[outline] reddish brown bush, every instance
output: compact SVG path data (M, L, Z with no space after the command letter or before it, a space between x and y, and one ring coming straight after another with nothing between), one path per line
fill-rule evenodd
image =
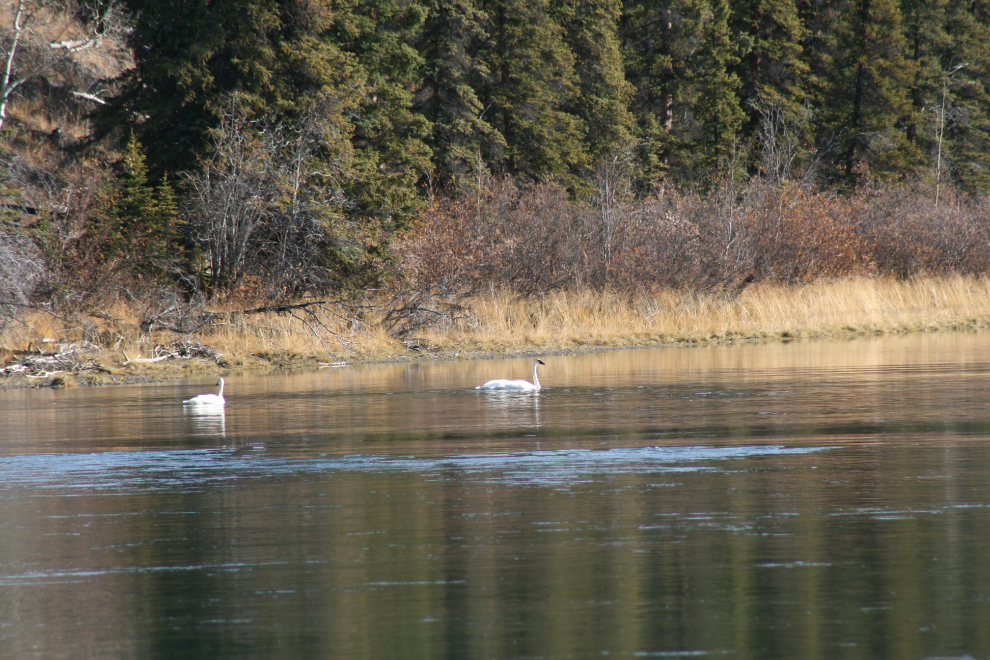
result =
M489 282L510 285L522 293L547 291L572 284L586 269L581 251L578 217L561 187L545 184L521 190L509 179L492 181L479 197L469 200L444 200L437 203L426 213L421 224L396 246L396 250L405 270L422 287L468 291Z
M856 231L855 218L861 204L856 198L840 198L798 187L779 186L757 183L747 188L746 201L742 213L751 272L754 279L787 282L806 282L821 278L864 273L868 266L868 245Z
M920 187L900 186L870 188L862 193L863 202L858 217L857 229L872 247L872 262L879 273L907 277L922 272L945 274L949 273L976 274L990 272L990 202L985 198L974 198L951 192L942 194L939 207L934 206L934 192Z
M508 285L524 295L577 285L633 291L668 288L736 293L750 281L807 282L820 278L873 273L990 273L990 201L945 195L946 203L936 208L928 192L904 186L871 189L845 196L803 188L753 181L741 189L727 186L711 195L669 189L642 201L617 203L609 209L607 227L600 209L568 200L563 190L549 184L520 189L510 180L492 181L476 198L438 201L427 213L418 229L398 244L398 251L407 273L421 286L465 293L487 283Z

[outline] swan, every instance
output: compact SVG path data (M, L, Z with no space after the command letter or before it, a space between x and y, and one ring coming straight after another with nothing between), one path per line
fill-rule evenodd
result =
M217 384L219 386L219 390L217 394L208 393L199 395L183 401L184 404L201 405L222 405L226 402L223 396L224 383L224 379L219 376Z
M493 390L534 391L541 389L537 374L537 366L546 364L539 359L534 359L533 364L533 382L522 380L517 380L497 379L491 380L482 385L477 386L476 389Z

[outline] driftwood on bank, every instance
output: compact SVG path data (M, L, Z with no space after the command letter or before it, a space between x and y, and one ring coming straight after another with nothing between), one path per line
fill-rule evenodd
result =
M60 345L55 352L32 351L30 343L28 351L11 351L18 359L0 369L0 376L10 376L19 375L29 378L45 378L60 374L76 374L91 372L111 373L111 371L96 361L102 350L92 342L81 341Z
M153 352L153 357L144 358L138 353L135 357L131 358L126 351L121 351L125 359L121 366L128 366L141 363L155 363L171 359L184 359L203 358L219 363L223 354L218 352L206 345L187 339L174 341L169 349L161 345L156 345Z

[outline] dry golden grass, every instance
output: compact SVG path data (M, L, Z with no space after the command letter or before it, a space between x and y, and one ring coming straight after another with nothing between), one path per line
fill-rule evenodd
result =
M63 319L40 313L22 319L22 323L8 322L0 335L0 344L9 360L32 343L35 350L54 351L60 343L86 341L98 346L100 362L115 373L122 373L124 356L149 358L173 350L178 340L205 345L223 356L217 364L188 360L128 365L125 373L164 377L206 369L252 370L291 366L315 366L320 362L376 360L429 354L453 356L482 352L501 353L592 347L763 340L804 337L829 337L923 330L990 327L990 278L939 277L901 281L877 278L846 279L801 286L756 285L744 290L738 298L667 293L635 296L591 291L557 292L541 297L520 298L505 290L493 290L469 302L472 316L447 328L423 330L411 342L403 343L385 334L373 318L355 325L328 315L320 318L327 328L319 332L315 319L301 320L285 314L233 315L207 332L180 337L167 331L141 333L136 311L122 304L106 311L106 316Z
M928 277L907 281L879 278L852 278L798 286L756 285L744 290L738 298L671 293L633 296L607 292L556 292L540 298L521 299L506 291L493 290L470 304L475 319L449 331L427 335L432 342L449 348L464 343L490 348L520 344L537 346L626 345L649 343L721 341L729 339L834 336L987 325L990 320L990 280L962 277Z

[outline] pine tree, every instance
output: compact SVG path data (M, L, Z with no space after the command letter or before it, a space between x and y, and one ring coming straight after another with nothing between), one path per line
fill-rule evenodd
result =
M703 32L703 41L699 56L701 63L699 73L698 98L694 112L701 125L701 134L696 142L709 165L716 165L741 145L737 142L744 117L740 96L741 81L734 70L740 61L740 52L745 50L748 40L741 43L730 27L731 8L729 0L712 0Z
M577 91L577 78L574 72L574 57L564 41L564 30L550 17L548 0L485 0L483 7L490 21L489 36L481 55L490 65L492 74L479 91L480 100L487 109L485 119L500 133L506 144L505 157L495 167L533 181L555 176L568 185L580 187L581 183L573 173L587 166L589 158L583 142L587 129L579 117L566 111Z
M120 173L120 186L110 205L109 218L111 228L104 246L104 259L119 262L134 273L162 278L167 275L170 248L175 237L175 229L178 219L178 208L173 191L165 180L157 190L148 183L146 160L140 144L132 133L119 165Z
M554 10L555 18L564 28L566 42L574 56L578 92L571 104L574 113L583 120L588 132L584 139L591 159L596 160L616 154L632 145L633 116L629 109L633 88L625 79L618 29L621 6L620 0L557 0Z
M803 61L801 41L805 32L795 0L752 0L733 4L732 26L735 31L748 40L736 69L740 82L740 94L743 107L747 115L743 131L751 139L758 133L762 112L767 108L774 108L789 115L795 115L805 100L802 81L808 70L808 65Z
M355 178L349 190L358 205L366 213L374 213L393 230L406 227L421 199L417 186L418 180L432 169L432 153L425 142L430 132L430 123L424 116L413 112L413 91L420 85L419 76L424 61L412 45L427 13L423 4L398 0L350 0L344 7L336 7L335 31L348 37L341 38L341 47L356 56L366 74L366 91L353 123L353 137Z
M419 37L421 55L423 59L421 99L415 108L433 124L429 142L434 154L434 167L441 186L464 187L472 174L478 174L479 161L498 160L504 155L506 145L502 135L483 119L486 112L475 90L490 82L491 70L478 51L487 38L487 19L474 0L431 0L428 5L429 12Z
M945 172L936 172L939 177L947 177L966 189L985 193L990 191L990 3L986 0L947 0L945 10L946 47L940 53L939 79L931 88L931 106L937 119L934 146L937 161L941 156L943 163L936 163L936 168L945 167Z
M812 82L819 110L817 118L820 145L832 145L831 161L838 167L832 174L854 185L863 173L886 174L901 172L918 164L918 152L906 139L906 127L912 115L908 93L914 78L915 65L904 57L905 47L901 14L895 0L840 0L817 6L817 15L805 22L815 27L814 34L829 36L818 39Z
M672 165L685 158L690 152L688 141L692 124L687 119L695 99L696 59L702 45L701 30L708 0L669 0L663 3L646 0L626 0L620 26L620 34L623 41L626 76L635 89L631 105L639 144L638 151L641 188L649 186L651 182L661 179Z
M128 5L138 18L128 41L135 55L135 66L125 71L118 80L120 91L97 114L97 139L111 135L121 127L135 131L139 140L150 147L148 157L152 178L157 180L167 171L178 172L194 168L205 144L208 131L216 125L216 115L224 95L236 90L253 95L260 109L265 99L268 83L276 79L273 68L275 51L267 36L277 34L280 26L278 8L275 0L129 0Z

